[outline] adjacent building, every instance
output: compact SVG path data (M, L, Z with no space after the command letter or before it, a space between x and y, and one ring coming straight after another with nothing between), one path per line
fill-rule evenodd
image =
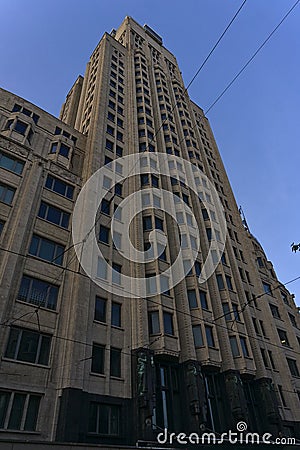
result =
M127 16L118 29L104 35L89 60L84 77L79 76L67 96L58 119L25 100L4 90L0 90L0 278L0 347L1 351L0 392L0 438L85 443L134 444L138 441L155 441L157 433L166 427L171 432L201 432L212 430L218 433L232 429L243 419L254 432L298 436L300 432L300 319L293 297L279 281L259 242L250 232L239 211L208 121L201 108L191 101L185 89L176 58L163 45L162 38L147 25L143 27ZM75 253L71 230L72 211L81 188L94 172L106 164L133 153L143 153L150 158L156 151L188 160L204 173L213 184L224 208L228 232L224 253L215 273L201 286L198 279L211 240L219 238L212 231L213 216L182 180L178 167L169 178L149 169L150 174L118 183L101 204L95 228L103 254L117 272L148 278L165 271L174 261L180 243L175 224L159 205L161 200L150 196L150 208L137 216L132 234L135 247L146 251L149 247L149 233L156 227L167 235L167 247L156 260L139 266L126 260L113 244L110 229L111 218L118 207L118 220L122 221L122 200L131 193L151 187L172 192L192 209L201 238L201 247L192 269L180 283L158 295L137 299L110 294L104 287L94 284L82 269Z

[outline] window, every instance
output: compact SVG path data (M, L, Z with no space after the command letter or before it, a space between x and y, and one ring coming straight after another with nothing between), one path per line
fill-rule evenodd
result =
M240 341L242 350L244 357L249 357L249 353L247 343L247 341L245 337L240 337Z
M163 220L157 217L155 217L155 228L159 230L162 230L163 232Z
M299 371L298 369L296 360L288 358L286 358L287 360L288 365L292 376L298 377L300 376Z
M265 330L264 325L262 320L259 320L260 326L262 333L263 336L266 337L267 337Z
M271 285L265 282L261 283L263 284L263 288L265 293L269 295L273 295L271 293Z
M106 321L106 310L107 300L101 297L97 296L96 295L95 302L95 307L94 316L94 320L105 323Z
M208 241L211 241L212 239L212 232L211 228L206 228L206 232Z
M197 325L192 327L193 334L195 347L200 347L204 345L203 339L202 330L200 325Z
M216 275L216 277L219 291L220 290L225 289L225 287L222 275L220 274Z
M229 304L228 303L224 303L222 304L224 316L225 317L225 321L230 321L232 320L231 313L229 306Z
M0 403L1 407L0 412L0 428L3 429L31 431L35 431L36 429L38 415L41 396L33 394L18 392L0 391Z
M105 155L104 164L105 165L112 163L113 159Z
M259 268L264 268L264 264L262 258L261 257L257 257L257 261Z
M27 276L23 276L21 282L17 299L19 300L50 309L55 310L57 302L59 287L52 284L32 277Z
M116 348L114 348L112 347L110 351L110 376L119 377L121 377L121 350Z
M239 313L239 309L237 304L233 303L232 304L232 309L234 317L234 318L236 321L240 321Z
M35 331L15 327L11 327L7 346L5 354L5 357L20 361L24 361L36 364L46 365L48 364L51 341L51 337Z
M288 305L289 304L288 299L286 294L281 291L280 292L281 296L284 303Z
M121 147L118 145L116 145L116 155L120 157L122 157L123 153L123 151L122 147Z
M165 311L164 310L163 315L164 329L165 333L170 335L174 335L173 319L173 315L172 314Z
M283 393L283 389L281 385L277 385L280 398L281 401L283 406L286 407L287 407L286 401Z
M92 351L92 352L91 372L100 374L104 374L105 351L105 346L94 343L93 342Z
M117 139L122 142L123 142L123 133L122 133L118 131L117 132Z
M109 215L110 213L110 201L109 201L105 199L103 199L101 203L101 212L106 214Z
M141 174L140 176L141 180L141 184L142 186L149 185L149 174Z
M111 151L113 151L113 146L114 146L113 142L107 139L106 138L106 143L105 148Z
M205 331L206 335L207 345L210 347L215 347L215 343L213 334L213 330L212 327L208 326L205 326Z
M0 221L0 236L1 236L5 223L2 221Z
M0 201L9 205L12 203L13 199L16 189L2 183L0 183Z
M151 177L152 186L158 188L159 186L159 178L152 174Z
M159 314L159 312L157 311L152 311L148 313L149 332L150 335L160 333Z
M279 329L277 329L277 330L279 337L280 340L282 345L288 347L290 346L286 331Z
M60 209L46 203L42 201L39 209L38 216L39 217L46 220L46 221L50 222L67 229L69 225L70 214Z
M89 427L88 429L90 433L94 433L104 435L109 435L116 436L120 434L120 406L116 405L109 405L93 402L90 404L89 417Z
M295 328L297 328L297 324L296 321L295 316L290 313L288 313L291 323Z
M122 196L122 184L118 183L115 186L115 195Z
M232 284L231 277L227 275L225 275L225 279L226 281L227 287L229 290L233 290L233 286Z
M202 215L204 220L209 220L209 215L207 209L202 209Z
M121 304L114 302L112 302L111 317L111 324L112 326L121 327Z
M110 100L109 101L108 105L111 109L115 110L115 106L116 106L114 102Z
M109 125L107 125L107 127L106 132L111 135L113 136L114 134L114 128Z
M25 136L28 125L25 123L19 120L17 120L14 127L14 130L18 133Z
M229 337L231 349L233 357L236 357L240 356L240 352L238 346L237 340L235 336L231 336Z
M73 199L74 187L68 184L61 180L50 175L48 175L46 181L45 187L61 195L70 199Z
M109 232L110 232L109 228L102 225L100 225L99 240L104 243L108 244L109 242Z
M269 304L271 312L274 318L280 319L281 318L280 315L278 307L272 304Z
M109 119L109 120L114 122L115 118L115 115L109 111L108 112L107 118Z
M208 305L206 292L202 290L199 290L200 298L200 302L203 309L208 309Z
M143 230L145 231L152 230L152 217L150 216L144 216L143 219Z
M196 292L193 288L193 290L189 290L187 291L189 304L190 309L195 308L199 307L198 306L196 294Z
M11 171L20 175L21 175L24 167L24 162L17 159L0 151L0 167Z
M194 267L195 269L196 276L200 276L201 272L201 263L199 261L195 261Z
M273 356L272 351L268 350L268 353L272 369L276 370L276 366L275 365Z
M118 264L114 263L112 263L112 282L116 284L121 284L121 270L122 266Z
M61 265L63 264L63 255L65 247L50 240L41 237L36 235L33 235L29 250L29 254L33 255L50 262L54 264Z
M66 145L63 143L61 143L60 146L59 150L59 154L67 158L69 157L69 155L70 147Z

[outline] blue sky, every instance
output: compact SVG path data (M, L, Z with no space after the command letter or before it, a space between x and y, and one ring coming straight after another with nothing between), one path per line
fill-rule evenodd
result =
M281 281L285 282L300 275L300 254L292 254L290 250L291 241L300 242L299 218L300 192L300 157L299 146L300 136L299 117L300 95L299 83L300 75L300 3L248 68L208 115L238 203L243 207L251 231L261 242ZM1 4L2 20L0 31L0 86L21 96L57 116L65 96L78 74L84 74L86 62L104 32L118 27L127 14L142 24L147 23L163 37L164 43L176 56L186 84L188 83L243 0L188 0L184 1L100 0L55 0L49 1L27 0L25 9L22 0L11 0ZM293 4L296 0L248 0L231 29L189 90L190 97L206 110ZM300 280L288 286L290 291L296 294L296 301L300 306Z

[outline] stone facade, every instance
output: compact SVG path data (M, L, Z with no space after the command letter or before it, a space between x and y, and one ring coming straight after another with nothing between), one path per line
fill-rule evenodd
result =
M147 26L143 27L127 16L119 29L103 36L88 62L85 75L76 80L61 110L60 120L11 93L0 90L0 127L1 219L0 302L1 331L0 414L1 431L5 439L111 444L115 446L143 441L155 441L157 433L165 427L174 432L226 431L242 420L247 422L249 429L263 433L299 435L300 363L299 359L300 321L293 297L279 281L261 246L249 231L239 212L208 121L201 108L188 98L175 57L163 46L161 38ZM80 189L93 173L110 160L144 151L171 154L188 160L202 170L216 188L225 211L228 231L224 255L214 274L200 287L197 278L209 246L210 219L184 183L180 183L180 173L172 173L175 183L164 177L158 177L158 187L173 192L188 203L195 216L201 237L201 248L195 265L187 277L168 292L148 299L128 299L111 294L91 281L81 268L74 251L71 233L71 215ZM176 257L179 241L177 229L162 210L156 209L147 214L162 220L168 240L165 257L141 266L126 263L109 238L99 244L108 262L117 264L123 273L141 277L163 272ZM127 179L118 195L111 196L96 225L96 234L108 224L115 208L127 195L143 187L138 179ZM141 250L149 237L140 215L132 226L132 238L136 247Z

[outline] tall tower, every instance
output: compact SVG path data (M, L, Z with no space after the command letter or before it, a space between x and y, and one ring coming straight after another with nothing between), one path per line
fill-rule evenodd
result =
M171 432L201 432L210 430L220 433L235 428L239 421L246 422L249 429L262 433L299 435L299 364L300 320L292 296L279 281L261 246L250 232L239 212L208 121L201 108L191 101L186 91L176 59L163 45L162 38L147 25L143 27L127 16L119 29L104 35L88 62L84 77L78 77L62 106L59 120L2 90L0 169L7 178L7 157L23 163L23 170L13 180L14 197L6 206L1 218L3 263L1 267L2 325L1 400L3 404L2 427L14 436L14 430L23 431L41 431L43 439L74 442L121 444L156 440L156 434L166 427ZM112 273L99 269L99 282L94 283L79 264L69 230L75 201L83 186L97 170L106 166L113 169L94 223L95 232L103 258L113 269ZM139 190L145 200L144 209L130 222L129 235L135 249L146 253L142 264L123 257L126 236L121 233L113 243L111 227L113 215L121 225L128 211L122 201ZM192 266L178 282L164 275L176 260L179 250L184 247L195 256ZM132 155L144 156L146 170L118 180L124 159ZM145 295L122 293L122 276L145 279ZM216 225L214 198L224 207L226 243ZM163 250L151 258L152 238L154 230L164 236ZM199 283L209 253L215 265L215 271ZM173 194L175 220L167 210L165 191ZM170 161L167 174L157 164L162 157ZM21 404L19 421L11 428L18 400ZM184 161L192 165L193 178L188 180ZM9 182L1 186L1 199L8 195ZM200 236L182 231L194 228ZM225 245L218 263L218 249Z

